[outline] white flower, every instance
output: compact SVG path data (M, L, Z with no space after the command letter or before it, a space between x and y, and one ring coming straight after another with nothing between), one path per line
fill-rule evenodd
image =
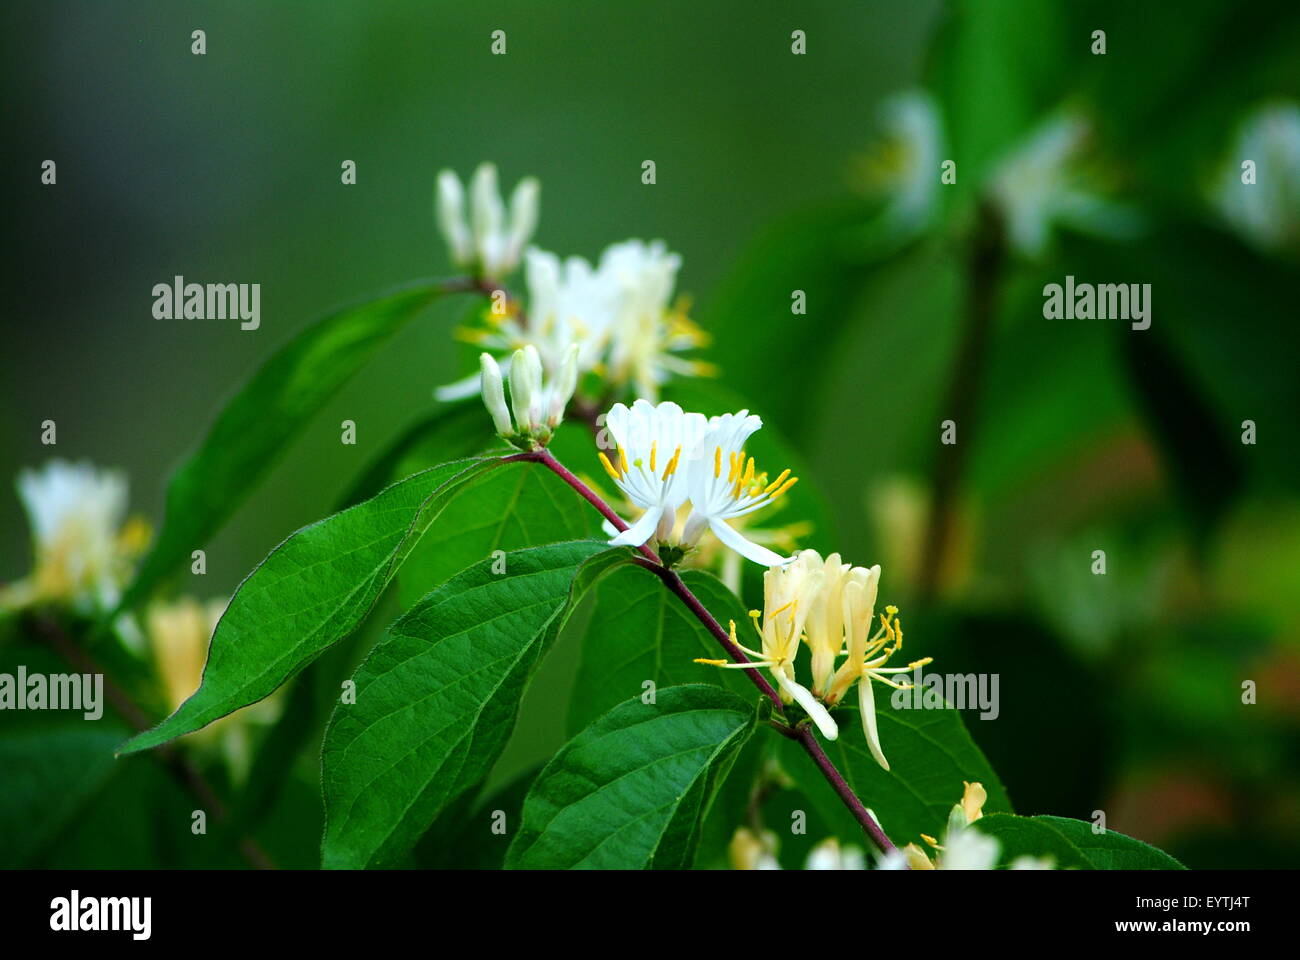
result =
M731 868L735 870L780 870L781 866L775 855L779 841L775 834L769 830L755 831L743 826L736 830L729 845L728 852Z
M597 270L583 257L573 256L562 261L556 254L530 247L526 253L525 266L528 294L528 328L513 331L520 339L537 344L545 361L556 354L558 345L579 344L578 369L581 374L595 369L602 361L609 339L617 303L617 290L603 271Z
M798 480L787 470L769 483L765 474L756 474L754 458L745 456L745 445L752 434L762 426L762 419L743 410L738 413L719 416L710 419L708 431L695 450L689 464L687 481L692 511L686 523L682 539L683 546L694 546L705 529L711 530L722 543L749 559L766 566L782 565L787 559L747 538L725 522L757 511L786 492Z
M454 171L444 170L439 174L437 184L438 223L455 263L479 276L495 280L508 275L517 266L525 246L537 227L540 189L536 178L526 177L518 183L511 197L508 212L499 192L495 165L486 162L477 168L470 184L469 215L466 219L464 190Z
M530 345L515 352L509 365L510 408L506 403L502 371L490 354L484 353L480 356L481 395L499 434L507 439L519 437L526 441L525 446L544 445L562 421L565 409L574 392L577 381L576 367L578 348L574 344L567 350L556 375L548 380L543 372L541 360L535 347Z
M630 384L640 396L656 399L660 385L672 374L697 375L707 371L708 365L678 357L677 352L703 345L707 338L680 310L673 310L670 304L681 260L677 254L669 253L662 241L647 243L636 239L609 246L601 256L599 271L602 280L609 288L615 309L608 334L608 380L617 385Z
M19 496L29 517L35 549L35 567L30 577L5 591L3 605L19 606L39 602L67 603L79 609L106 609L116 603L129 572L129 559L143 547L147 532L140 524L123 526L127 505L127 482L124 472L97 469L87 461L73 464L53 459L40 471L24 469L16 480Z
M1214 189L1212 201L1225 221L1249 242L1263 249L1274 251L1300 247L1300 106L1293 101L1280 101L1263 105L1252 112L1244 122ZM1254 161L1256 182L1248 184L1242 182L1242 162Z
M886 856L880 863L880 869L947 870L994 870L1001 854L1001 844L998 839L983 833L972 825L982 817L982 809L988 795L980 782L964 783L963 799L951 809L943 842L922 834L926 843L938 852L933 860L919 845L912 843ZM1019 856L1010 865L1010 869L1054 870L1054 861L1049 857Z
M578 375L597 372L615 389L634 384L640 396L656 400L659 386L671 373L704 374L712 369L707 363L680 358L676 352L704 344L706 337L685 316L682 309L668 306L680 258L667 252L663 244L633 240L608 247L595 268L581 256L562 260L553 253L531 247L524 253L528 302L526 313L510 303L505 311L485 313L486 326L461 329L458 336L499 354L531 344L537 349L547 374L557 370L563 352L573 343L579 344ZM437 398L450 401L474 394L478 379L472 377L438 388Z
M861 848L851 845L841 847L837 838L831 837L814 846L807 856L804 870L866 870L866 858Z
M1132 211L1101 196L1089 187L1083 174L1081 158L1092 131L1092 125L1079 113L1064 109L1051 117L1003 160L993 176L991 192L1003 215L1008 245L1027 257L1036 258L1045 251L1054 225L1067 224L1079 230L1107 237L1126 237L1134 234L1140 224Z
M881 107L880 133L861 165L866 191L886 204L873 226L871 238L883 250L901 244L921 233L932 221L938 209L941 189L940 167L944 154L942 120L934 98L922 91L909 91L890 98Z
M686 499L686 486L678 469L683 452L693 449L705 432L707 424L702 414L685 412L670 400L656 405L639 398L631 408L616 403L606 417L605 425L615 445L615 462L601 450L598 455L607 472L627 498L644 512L638 520L611 541L615 545L639 546L654 538L664 541L670 536L678 509Z

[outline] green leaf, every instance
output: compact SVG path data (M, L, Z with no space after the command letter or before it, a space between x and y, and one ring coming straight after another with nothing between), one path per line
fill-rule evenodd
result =
M443 808L482 779L507 743L529 677L573 606L571 601L614 564L626 562L629 552L593 540L514 551L506 555L504 573L489 556L437 589L393 625L356 674L356 703L338 705L328 728L322 753L322 777L326 814L322 858L323 866L352 868L391 864L404 856Z
M1052 857L1058 869L1135 870L1177 870L1186 869L1177 860L1151 845L1111 830L1096 834L1090 822L1054 816L1025 817L999 813L982 817L974 826L982 832L999 839L1002 844L1001 863L1006 865L1019 856Z
M397 579L399 607L408 609L434 588L469 566L496 552L510 550L599 536L599 515L561 480L543 465L521 462L476 478L452 494L436 525L409 555Z
M676 869L690 866L714 794L756 725L756 712L749 703L718 687L693 684L659 690L654 704L643 703L639 696L622 703L570 741L542 771L525 800L521 829L507 855L506 867L516 869Z
M248 495L299 430L370 357L380 345L426 307L449 291L444 284L424 282L326 316L305 329L274 353L221 411L198 450L174 473L167 492L165 520L155 544L119 607L124 610L142 600L160 580L210 538Z
M130 740L118 752L122 754L145 750L197 729L241 707L265 697L362 622L411 549L440 512L452 490L479 472L500 465L502 461L481 459L452 462L401 481L370 500L300 530L273 551L241 584L215 630L200 688L160 725Z
M892 709L885 688L876 689L877 721L882 747L892 769L885 772L869 753L855 703L844 705L833 712L841 733L835 742L822 742L826 752L853 791L874 814L890 839L897 845L920 841L920 835L942 836L951 807L962 799L963 782L981 782L989 794L985 809L990 812L1011 811L1011 805L1001 782L965 728L957 711L949 709L913 710ZM820 831L847 840L861 838L861 829L797 743L785 739L779 748L783 769L809 797L819 824L809 824L810 836ZM856 691L849 696L856 702Z
M23 865L31 856L56 836L61 828L110 776L114 769L113 748L120 740L126 728L115 721L97 723L85 721L76 723L60 723L52 729L23 725L16 729L8 725L0 739L0 770L4 770L4 787L0 791L0 867L13 868Z
M441 406L412 424L368 464L341 499L339 510L354 505L373 496L387 486L419 471L448 461L485 453L492 445L491 424L479 399L475 397L469 400Z
M567 728L575 734L630 696L642 696L645 681L652 681L658 689L689 683L708 683L725 686L744 697L755 692L752 683L741 672L695 663L695 658L725 658L715 638L655 574L639 566L630 566L611 572L592 590L593 608L583 639L582 659L569 707ZM704 572L687 570L681 574L685 583L722 625L734 619L740 628L748 628L748 618L740 601L715 578Z
M976 188L1003 154L1027 133L1047 110L1055 106L1072 80L1093 60L1088 51L1089 38L1086 33L1068 37L1057 4L1024 3L1019 0L956 0L948 6L947 17L934 46L933 83L943 105L943 115L953 156L961 158L957 189L963 196Z

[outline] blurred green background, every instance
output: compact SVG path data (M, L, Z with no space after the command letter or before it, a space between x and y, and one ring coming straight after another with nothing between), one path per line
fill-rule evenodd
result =
M1295 315L1300 145L1283 137L1263 173L1284 240L1263 244L1216 212L1213 191L1253 110L1300 96L1300 22L1292 5L989 2L936 2L690 3L7 3L1 12L9 116L0 476L46 459L38 424L57 421L59 456L126 468L135 510L159 522L167 473L200 439L218 406L272 349L324 310L412 278L448 272L430 207L435 171L496 161L506 184L532 173L543 182L540 247L589 256L626 237L662 238L684 258L678 288L692 295L725 387L738 392L805 461L804 483L825 491L828 517L807 544L886 566L882 589L905 609L912 649L937 656L939 670L1000 672L1003 715L994 723L966 717L1021 812L1107 818L1108 826L1160 845L1193 867L1300 864L1300 383ZM448 339L465 306L449 302L406 330L330 404L208 549L207 595L223 596L287 534L331 511L344 487L460 372ZM1089 118L1089 173L1130 216L1121 232L1076 231L1059 222L1043 251L1004 250L985 330L971 321L977 211L1004 162L1063 105ZM889 227L891 188L880 184L880 110L892 94L927 89L959 178L911 228ZM1042 286L1069 273L1083 281L1152 283L1153 329L1138 333L1119 321L1043 319ZM178 274L197 282L261 282L263 325L153 319L151 287ZM563 710L551 709L573 673L574 651L562 644L524 705L527 718L494 778L501 783L553 751L563 739ZM303 833L280 861L313 863L311 808L316 754L300 758L300 793L281 817ZM26 520L10 494L0 498L0 581L28 568ZM926 528L936 477L951 469L950 534L926 579ZM939 446L939 422L958 417L960 464ZM143 771L101 808L108 817L146 783ZM357 421L358 445L339 445L338 422ZM489 55L492 30L507 31L508 55ZM808 315L790 316L791 290L807 292ZM43 160L58 162L58 186L39 184ZM357 161L357 185L339 184L340 162ZM1241 705L1241 681L1258 683L1259 704ZM207 55L190 54L191 30L206 30ZM807 32L807 55L790 54L791 30ZM1089 53L1093 29L1107 30L1107 54ZM1107 576L1090 573L1094 549L1107 551ZM1257 422L1258 443L1240 444L1244 419ZM54 851L44 862L76 864L86 855ZM644 159L656 160L657 184L640 183Z

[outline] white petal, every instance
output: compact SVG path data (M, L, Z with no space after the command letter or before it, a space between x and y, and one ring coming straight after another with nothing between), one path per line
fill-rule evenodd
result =
M710 528L722 543L748 559L767 567L780 566L789 559L751 541L720 519L712 519L709 523Z
M661 516L661 510L653 507L646 510L642 516L627 530L619 534L610 541L611 545L622 546L639 546L644 544L654 533Z
M887 772L890 768L881 748L878 733L873 690L870 679L865 673L859 680L859 706L864 734L873 757Z
M793 697L808 714L826 739L832 741L838 738L838 727L834 720L820 702L815 699L809 690L796 682L787 678L782 672L776 671L776 677L780 686Z

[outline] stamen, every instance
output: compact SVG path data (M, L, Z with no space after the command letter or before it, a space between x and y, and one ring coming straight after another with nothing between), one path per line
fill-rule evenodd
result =
M618 447L618 451L621 468L621 472L625 474L628 472L629 468L625 450L620 443Z
M715 448L714 469L715 479L720 478L721 450L721 446Z
M652 442L650 453L650 460L649 458L650 469L652 473L656 471L656 462L657 442Z
M779 497L787 491L798 482L798 477L790 477L771 496L772 499Z
M771 483L762 491L766 494L771 494L773 490L781 485L791 473L790 469L786 469Z
M664 482L676 471L678 464L682 447L678 445L672 457L666 467L663 476Z
M617 472L604 452L602 451L598 453L600 461L611 478L616 481L621 480L621 475Z

